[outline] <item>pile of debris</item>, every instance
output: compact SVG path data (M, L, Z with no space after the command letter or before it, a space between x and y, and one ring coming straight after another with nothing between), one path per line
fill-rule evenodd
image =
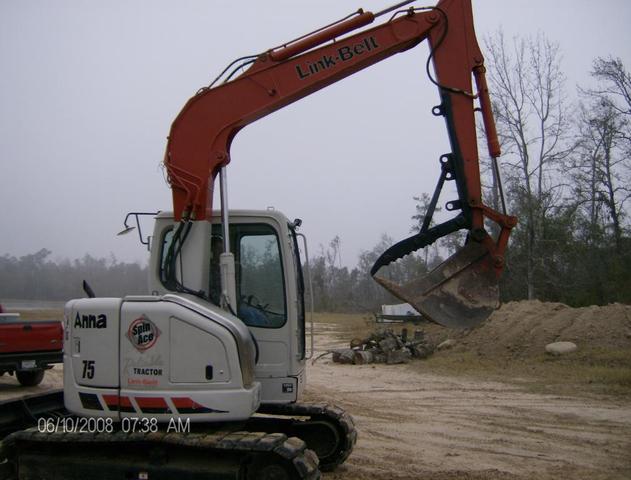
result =
M426 359L433 352L434 348L432 344L426 340L422 330L415 330L413 338L408 338L408 330L403 328L400 335L395 334L391 328L371 334L367 339L352 339L349 349L332 350L334 362L345 364L360 364L381 363L392 364L407 363L412 358Z

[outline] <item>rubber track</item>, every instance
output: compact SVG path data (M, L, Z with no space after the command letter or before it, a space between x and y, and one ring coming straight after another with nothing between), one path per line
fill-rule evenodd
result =
M320 458L320 469L323 471L329 471L333 470L346 461L352 451L357 440L357 432L352 417L343 409L335 405L327 404L312 404L294 403L292 404L269 404L261 405L257 413L281 416L300 417L307 417L315 419L324 418L336 425L343 439L334 454L324 462Z
M118 443L122 445L126 443L147 443L149 447L157 444L174 445L195 449L201 452L212 450L246 453L273 453L293 464L296 473L295 478L303 480L318 480L320 476L317 455L308 449L303 441L295 437L288 438L285 434L241 431L222 431L210 433L168 433L164 432L144 433L127 433L123 432L105 433L70 433L66 432L40 433L35 427L10 434L0 444L0 463L7 453L10 459L12 450L23 451L28 445L41 442L52 443L66 449L72 444L99 443Z

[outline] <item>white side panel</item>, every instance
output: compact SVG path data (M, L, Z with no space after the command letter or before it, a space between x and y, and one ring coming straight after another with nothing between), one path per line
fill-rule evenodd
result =
M120 348L121 366L121 389L150 390L169 388L169 374L168 369L170 360L169 339L169 312L165 310L164 302L154 301L142 302L138 301L131 302L126 301L122 309L121 316Z
M234 338L226 329L209 319L173 303L158 301L125 301L122 309L120 346L121 362L121 385L123 389L128 388L136 390L197 389L242 388L242 382L239 366L239 361ZM207 378L207 369L213 373ZM224 385L210 386L221 382Z
M231 368L227 361L227 354L226 347L219 338L176 318L170 317L170 340L171 344L170 371L170 381L174 383L206 383L229 382L231 378Z
M64 351L70 355L69 364L70 368L66 375L71 373L77 385L115 388L119 386L118 363L119 353L118 348L119 314L121 299L112 298L75 299L66 304L65 313L68 331L65 336Z
M241 420L249 418L259 406L261 386L257 382L244 387L241 373L239 353L236 340L228 328L213 319L221 310L206 309L202 303L193 304L197 311L175 302L176 297L171 295L168 302L159 297L126 297L121 310L120 354L121 358L121 382L120 399L129 399L125 410L121 410L121 417L147 416L165 422L173 415L189 416L192 422Z

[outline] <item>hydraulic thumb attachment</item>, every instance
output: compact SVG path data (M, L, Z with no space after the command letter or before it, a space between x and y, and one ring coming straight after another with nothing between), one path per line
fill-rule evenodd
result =
M491 256L483 244L470 241L466 246L437 267L424 277L400 285L384 277L373 274L375 280L394 295L406 301L425 317L437 323L450 328L470 328L484 321L499 305L499 294L498 279L493 268Z
M483 229L470 230L464 247L423 277L400 285L384 276L376 275L381 268L421 248L428 246L438 239L456 231L467 227L467 217L462 213L456 217L437 226L421 232L397 243L385 251L377 260L371 270L371 274L376 281L395 296L409 303L420 313L431 321L450 328L471 328L484 321L499 305L499 289L498 282L503 266L503 255L511 228L516 224L514 217L504 216L485 207L481 207L501 225L501 232L496 243Z

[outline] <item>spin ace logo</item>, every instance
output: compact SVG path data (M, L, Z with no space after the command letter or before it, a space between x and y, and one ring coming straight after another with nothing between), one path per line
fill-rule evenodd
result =
M157 326L144 314L142 316L134 320L130 325L126 336L132 344L138 351L143 352L153 347L161 333Z

